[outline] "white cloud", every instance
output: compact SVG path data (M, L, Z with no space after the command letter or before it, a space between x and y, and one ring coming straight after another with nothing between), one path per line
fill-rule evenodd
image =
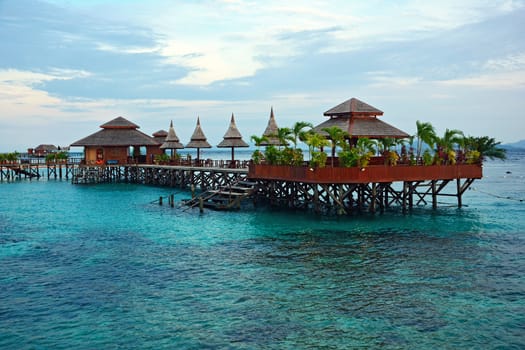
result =
M46 81L59 80L69 80L79 78L85 78L91 75L89 72L78 70L63 69L57 68L53 68L47 73L34 72L30 71L25 71L14 69L8 69L0 70L0 83L8 83L17 86L29 86Z
M506 89L525 88L525 70L519 71L488 74L478 75L476 76L442 81L441 84L446 85L466 86L479 88L502 89Z
M136 54L154 53L160 51L158 46L153 47L127 46L121 46L113 45L106 43L100 42L96 44L97 50L115 53Z
M483 66L484 69L491 71L506 71L521 70L525 70L525 52L520 52L522 53L512 54L502 58L492 59L488 60Z

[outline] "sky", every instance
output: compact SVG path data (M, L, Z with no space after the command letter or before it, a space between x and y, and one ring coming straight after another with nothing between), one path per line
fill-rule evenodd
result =
M245 140L264 132L273 106L278 127L289 127L299 120L317 125L324 121L324 112L353 96L383 111L382 120L411 134L415 133L416 120L432 123L439 135L447 128L461 130L467 135L493 137L505 144L525 139L525 0L357 1L350 0L286 1L197 0L193 1L161 0L0 0L0 152L23 151L41 144L68 145L99 130L100 125L121 115L133 122L146 134L168 129L171 119L182 143L188 143L199 115L204 134L212 145L218 145L227 129L232 113Z

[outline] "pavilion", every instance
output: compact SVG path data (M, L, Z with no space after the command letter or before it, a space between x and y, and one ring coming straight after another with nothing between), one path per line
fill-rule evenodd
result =
M161 153L160 144L152 137L138 130L139 126L122 117L118 117L100 126L101 130L90 135L71 144L74 147L84 147L84 159L86 164L91 165L116 164L126 164L132 161L151 164L154 156Z
M356 98L352 98L324 112L324 116L330 117L329 119L314 127L313 131L327 137L328 133L322 129L335 126L348 133L350 143L355 144L358 138L363 138L365 137L373 139L392 138L409 138L409 134L377 118L383 115L382 111Z

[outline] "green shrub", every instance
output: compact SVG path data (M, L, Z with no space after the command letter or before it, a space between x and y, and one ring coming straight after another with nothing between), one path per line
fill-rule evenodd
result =
M434 160L431 154L428 150L425 150L422 157L423 159L423 164L428 166L433 164Z
M266 150L264 154L267 162L267 163L271 165L277 165L279 164L280 156L280 152L275 146L271 145L266 148Z
M338 153L339 161L339 165L342 167L352 167L357 166L358 157L357 150L354 148L350 149L344 150Z
M311 167L316 168L321 168L325 167L327 159L327 157L326 153L319 151L312 151L311 154L311 158L310 163Z
M259 150L255 150L252 154L252 160L254 164L260 164L264 159L264 154Z

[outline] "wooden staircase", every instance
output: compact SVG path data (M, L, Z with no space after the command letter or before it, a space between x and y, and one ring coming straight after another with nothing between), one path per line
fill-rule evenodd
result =
M198 206L202 209L204 207L216 210L227 210L240 209L242 201L250 197L255 190L256 182L245 181L243 180L228 186L223 186L218 189L208 190L203 192L199 195L185 202L185 205L190 209Z

